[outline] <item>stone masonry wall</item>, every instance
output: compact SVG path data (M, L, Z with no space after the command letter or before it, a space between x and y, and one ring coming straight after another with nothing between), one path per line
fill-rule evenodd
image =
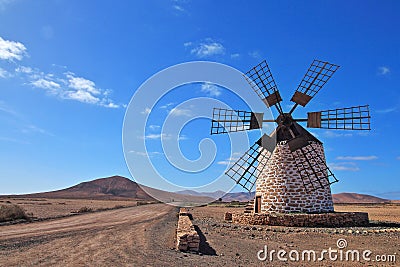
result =
M338 212L334 213L310 214L254 214L232 213L232 222L241 224L260 225L284 226L295 227L342 227L365 226L369 225L368 213L358 212Z
M181 251L199 251L200 239L199 235L195 229L193 224L190 218L190 215L185 208L181 208L179 215L177 230L177 249Z
M322 181L325 185L324 188L317 189L309 193L306 191L298 170L295 164L297 160L305 160L304 156L300 155L294 158L286 142L279 142L276 147L275 150L263 171L259 176L256 183L256 196L261 196L261 213L318 213L333 212L333 205L330 187L326 182ZM324 150L321 144L315 142L309 145L313 147L319 157L325 162ZM317 173L322 176L327 173L321 170ZM314 151L312 156L316 156ZM262 153L269 153L265 151Z

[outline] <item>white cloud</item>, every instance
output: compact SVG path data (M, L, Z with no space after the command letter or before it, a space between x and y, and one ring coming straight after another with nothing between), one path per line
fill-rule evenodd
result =
M20 66L15 69L16 72L29 74L33 72L33 69L30 67L22 66Z
M380 75L386 75L390 73L391 71L389 67L385 66L380 66L378 69Z
M191 42L185 42L184 45L184 47L189 47L193 45L193 43Z
M201 92L208 94L210 96L214 97L218 97L222 93L220 88L213 84L209 83L203 83L201 86Z
M0 67L0 78L6 78L10 76L10 73L4 69Z
M352 163L333 163L329 164L330 168L335 171L354 171L352 172L360 171L359 167L356 166Z
M256 59L260 59L261 57L261 53L259 51L255 50L250 52L249 51L249 56L254 58Z
M169 113L171 116L182 116L191 117L192 115L192 111L188 109L173 108Z
M198 45L197 46L192 48L190 52L199 58L204 58L213 56L217 55L221 55L225 54L225 50L224 46L220 43L212 40L213 39L206 39L206 41L202 42ZM189 43L187 43L183 44L187 47L188 45L185 45ZM189 45L191 46L194 44Z
M173 8L178 11L181 12L185 12L185 9L181 6L177 5L173 5Z
M5 40L1 37L0 38L0 59L13 61L11 60L22 60L22 59L26 54L26 48L22 43L13 41Z
M95 84L94 82L84 78L80 77L75 77L74 74L70 73L67 73L66 75L69 80L68 79L69 84L68 86L79 91L86 91L90 93L91 94L97 95L100 94L100 90L96 88Z
M32 85L39 88L51 90L55 90L60 88L61 87L60 84L57 83L53 81L50 81L42 78L35 81L32 81L31 84Z
M112 102L107 102L109 103L101 103L100 105L104 107L111 108L117 108L121 107L121 106ZM110 100L109 100L107 101L112 101Z
M170 103L168 103L164 105L160 106L160 109L166 109L176 104L172 102Z
M397 110L397 107L392 107L388 108L380 110L376 110L376 114L377 113L385 114L393 112Z
M90 93L86 91L79 90L77 91L69 91L65 92L64 97L68 99L71 99L76 100L80 102L94 104L98 103L101 100Z
M83 77L79 77L72 72L69 71L65 72L67 68L62 66L61 66L63 73L56 72L54 73L45 73L36 68L33 68L29 66L19 66L14 70L23 81L24 79L24 84L29 84L37 88L45 89L53 95L63 99L75 100L84 103L95 104L99 106L110 108L119 108L121 105L115 103L110 97L112 91L99 88L94 82ZM14 60L21 60L26 54L26 48L22 43L5 40L0 37L0 59L13 61ZM2 78L6 77L7 73L0 68L0 77ZM52 67L60 69L60 65L52 64Z
M345 137L352 137L353 135L353 133L345 133L335 132L331 130L329 131L327 131L323 132L324 137L330 138Z
M153 130L157 130L161 127L158 125L149 125L149 129L155 131Z
M241 153L235 152L234 152L231 157L226 159L222 161L218 161L217 164L222 165L230 165L234 163L239 160L239 159L241 155Z
M238 53L233 53L235 54L231 54L231 58L234 59L236 59L240 57L240 54Z
M144 115L150 114L151 110L150 108L146 107L142 112L141 110L141 114L146 114Z
M37 126L30 124L31 125L27 125L20 131L25 134L32 133L38 133L42 134L49 135L53 136L54 135L41 128Z
M181 135L178 137L178 141L182 141L190 139L185 135Z
M132 153L136 155L146 157L150 157L159 155L163 155L163 153L156 151L151 151L143 152L131 150L127 153Z
M362 161L366 161L378 159L378 157L376 156L370 155L372 156L340 156L335 159L340 160L349 160Z
M161 134L149 134L145 136L145 139L155 140L160 139L161 139L161 138L166 140L171 139L171 135L163 133Z

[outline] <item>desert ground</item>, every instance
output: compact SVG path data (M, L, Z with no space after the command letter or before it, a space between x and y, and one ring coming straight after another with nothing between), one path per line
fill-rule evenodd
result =
M84 200L44 200L36 203L54 203L46 205L22 204L28 213L35 214L43 220L0 226L0 266L181 266L399 266L399 259L395 258L397 262L381 262L360 260L359 262L332 261L306 262L280 261L276 258L272 261L259 261L256 253L267 245L269 250L314 250L319 251L330 248L337 249L337 240L343 237L347 242L347 249L372 250L372 257L376 255L400 255L400 204L367 204L335 205L335 211L361 211L368 212L373 223L370 227L340 228L315 228L252 226L232 224L224 221L223 216L226 211L236 211L244 209L222 205L192 208L189 210L193 216L193 223L197 226L201 239L200 253L195 254L176 251L174 240L177 221L178 208L162 204L135 205L131 203L112 203ZM112 208L116 209L75 214L75 211L90 204L93 209ZM40 205L53 210L45 216L57 218L47 219L40 215ZM71 201L72 208L57 212L57 207L69 206L67 201ZM35 200L15 200L21 203L35 202ZM67 213L74 214L69 217Z

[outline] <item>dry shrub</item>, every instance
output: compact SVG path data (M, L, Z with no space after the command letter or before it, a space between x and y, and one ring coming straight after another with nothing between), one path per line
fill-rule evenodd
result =
M19 206L14 204L0 204L0 222L11 221L19 219L28 219L28 217L24 210Z
M77 212L78 213L82 213L91 212L94 210L92 208L84 206L85 207L81 207Z

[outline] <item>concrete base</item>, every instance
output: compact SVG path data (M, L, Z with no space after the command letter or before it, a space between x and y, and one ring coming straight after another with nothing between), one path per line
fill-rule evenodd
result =
M260 225L282 226L297 227L342 227L365 226L369 225L368 213L360 212L334 212L332 213L306 214L304 213L294 213L290 214L284 213L275 214L259 213L246 214L242 213L232 213L232 222L241 224Z

